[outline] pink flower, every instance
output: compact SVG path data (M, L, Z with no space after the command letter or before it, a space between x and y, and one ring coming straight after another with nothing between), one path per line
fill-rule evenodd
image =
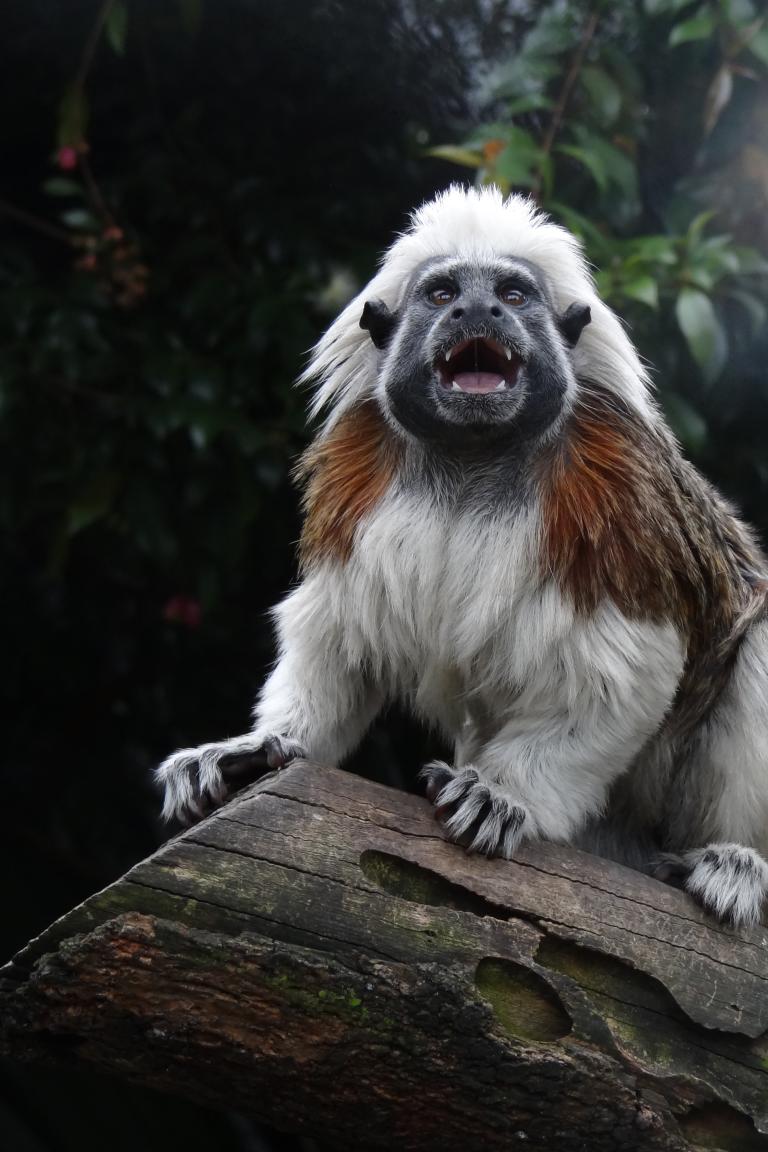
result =
M56 155L56 163L59 168L64 171L69 171L77 168L78 158L76 149L70 146L64 146L59 149Z
M177 623L191 630L199 628L201 617L201 603L195 598L181 595L177 595L170 598L163 607L163 619Z

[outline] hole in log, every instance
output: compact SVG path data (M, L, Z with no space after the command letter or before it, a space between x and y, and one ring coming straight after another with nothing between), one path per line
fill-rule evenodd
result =
M690 1111L681 1121L681 1129L685 1137L694 1147L704 1149L716 1149L722 1152L764 1152L768 1147L768 1136L758 1133L755 1129L752 1120L734 1108L724 1103L711 1103Z
M490 902L430 870L394 855L367 849L361 854L359 865L366 878L391 895L414 902L434 906L439 906L472 913L479 916L490 916L500 919L510 919L507 910Z
M534 958L539 964L573 979L587 995L598 1013L622 1048L632 1054L642 1066L658 1075L685 1075L690 1067L690 1045L709 1052L715 1060L726 1059L743 1065L764 1076L767 1069L759 1046L743 1035L702 1027L690 1019L660 980L618 958L550 935L541 940ZM759 1146L768 1151L768 1143Z
M527 968L511 961L485 957L478 965L475 975L475 985L482 996L491 1006L504 1031L518 1039L549 1042L561 1039L571 1031L571 1021L558 996L541 977Z
M656 1012L677 1021L688 1021L686 1017L666 988L654 977L633 967L620 959L574 943L547 935L542 938L535 956L536 961L545 967L573 978L585 991Z

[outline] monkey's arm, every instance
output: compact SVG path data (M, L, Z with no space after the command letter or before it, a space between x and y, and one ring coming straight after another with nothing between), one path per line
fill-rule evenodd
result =
M157 769L156 776L165 793L163 813L167 819L195 820L226 801L231 792L266 770L280 767L297 756L306 756L333 765L354 749L383 704L383 693L365 674L362 658L351 658L343 624L332 611L320 574L311 575L275 609L279 656L276 666L266 682L255 707L253 730L245 735L176 752Z
M299 744L304 755L334 766L356 747L383 704L383 693L366 671L365 652L351 644L349 621L341 620L328 594L327 580L321 572L310 576L274 610L277 628L279 657L276 667L266 682L254 710L255 730L288 736Z
M453 769L438 763L426 768L427 792L444 817L449 833L469 840L473 849L511 856L522 839L539 838L570 841L590 817L600 814L612 782L627 769L648 739L657 731L673 699L683 666L683 644L673 625L628 620L610 604L584 621L577 622L559 654L560 673L544 682L536 675L517 698L502 725L474 754L469 765Z

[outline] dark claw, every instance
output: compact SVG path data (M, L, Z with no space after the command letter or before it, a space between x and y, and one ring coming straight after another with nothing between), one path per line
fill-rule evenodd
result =
M493 800L489 789L482 785L473 785L473 791L484 794L482 805L477 815L472 823L458 839L457 842L466 848L469 853L477 850L472 847L476 837L486 819L490 816L493 810ZM454 810L458 807L458 803L451 806Z
M419 776L425 783L425 793L431 803L435 803L440 792L453 778L453 772L445 765L440 763L428 764L420 770Z
M427 796L434 805L436 815L453 841L463 846L469 851L511 857L517 847L527 816L525 807L513 803L508 795L483 781L473 767L454 770L440 761L425 766L420 777L425 780Z
M182 749L164 761L155 774L165 791L163 813L166 819L177 818L187 824L199 821L230 798L233 793L269 771L282 767L292 759L305 754L295 741L286 737L250 735L224 742L202 745L196 749Z

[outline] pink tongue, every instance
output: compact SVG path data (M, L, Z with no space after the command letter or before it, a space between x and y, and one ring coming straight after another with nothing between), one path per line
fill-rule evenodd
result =
M454 383L463 391L473 393L486 393L493 392L502 381L502 377L497 373L479 372L464 372L458 373L452 378Z

